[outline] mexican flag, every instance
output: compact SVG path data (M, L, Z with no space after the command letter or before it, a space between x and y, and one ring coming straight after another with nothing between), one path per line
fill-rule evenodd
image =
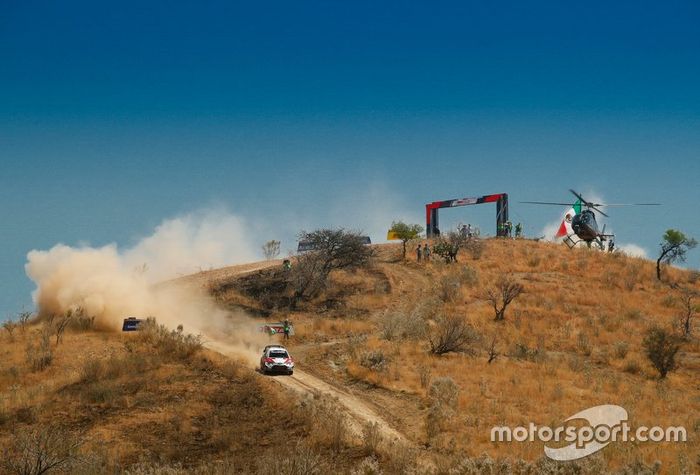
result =
M574 216L581 213L581 201L578 199L568 211L565 214L561 224L556 234L555 233L555 238L559 238L567 236L574 233L571 227L571 221Z

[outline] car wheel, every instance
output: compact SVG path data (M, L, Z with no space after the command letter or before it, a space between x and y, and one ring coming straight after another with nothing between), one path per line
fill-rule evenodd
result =
M293 370L290 370L288 373L289 376L293 375Z

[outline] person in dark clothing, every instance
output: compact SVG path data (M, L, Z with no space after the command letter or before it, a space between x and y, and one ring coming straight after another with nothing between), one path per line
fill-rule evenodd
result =
M613 239L612 239L611 238L608 242L608 252L612 253L613 251L614 253L615 243Z
M290 325L289 320L285 319L284 322L283 327L284 339L287 340L289 339L290 333Z

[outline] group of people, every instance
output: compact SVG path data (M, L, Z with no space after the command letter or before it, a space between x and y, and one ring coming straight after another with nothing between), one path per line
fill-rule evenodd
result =
M421 247L420 243L419 243L416 249L416 254L417 262L421 262L423 260L427 262L430 261L431 251L430 247L429 247L428 243L425 243L423 247Z
M499 223L498 225L499 235L510 238L513 237L513 224L509 220L504 223ZM522 232L523 228L521 223L517 223L515 226L515 237L518 238L522 237Z
M473 234L473 232L472 225L469 223L465 225L463 224L458 225L458 230L461 236L464 237L471 238Z

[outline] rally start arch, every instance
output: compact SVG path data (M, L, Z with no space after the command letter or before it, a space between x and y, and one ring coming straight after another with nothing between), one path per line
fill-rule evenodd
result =
M508 220L508 197L507 193L502 193L470 198L466 198L438 201L426 204L426 233L428 238L440 235L438 210L442 208L458 207L463 206L487 203L496 203L496 236L506 236L506 230L505 224Z

